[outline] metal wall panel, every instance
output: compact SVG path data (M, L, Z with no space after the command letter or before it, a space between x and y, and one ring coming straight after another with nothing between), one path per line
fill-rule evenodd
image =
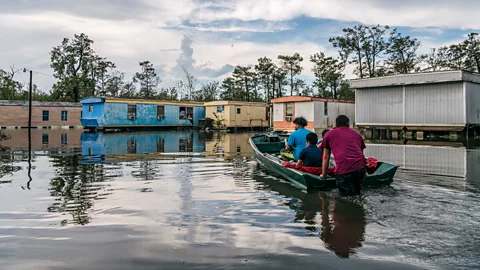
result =
M303 117L308 121L314 121L314 117L313 112L314 114L314 109L313 102L295 102L294 109L294 117Z
M273 121L284 121L284 103L274 103L273 106Z
M355 122L355 104L350 103L346 103L328 102L327 107L328 111L326 116L324 110L325 102L316 101L314 107L314 118L315 128L330 128L334 126L336 117L339 115L345 115L349 117L352 127Z
M466 82L466 105L467 123L470 124L480 124L480 84L478 84Z
M368 89L356 90L356 103L355 120L356 124L403 124L403 87L388 87L384 88Z
M461 125L465 124L464 115L464 107L463 86L463 82L455 82L451 83L416 85L405 86L405 124L408 125L412 124L421 125L431 125L435 124L442 125Z

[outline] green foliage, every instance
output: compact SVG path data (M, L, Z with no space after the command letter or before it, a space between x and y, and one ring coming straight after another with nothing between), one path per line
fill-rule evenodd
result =
M422 60L417 54L417 51L420 45L420 41L415 38L408 36L403 37L395 28L390 34L389 45L385 52L389 55L385 62L391 69L392 73L397 74L406 74L419 71L420 69L419 65Z
M264 92L265 102L269 102L272 96L273 94L274 96L273 89L274 75L276 67L271 58L263 57L258 59L258 64L255 65L255 70L257 74L260 83L264 90Z
M150 99L154 98L157 94L157 89L158 85L161 81L159 76L156 73L152 63L148 61L144 61L139 63L141 68L141 72L137 72L133 78L133 82L141 84L140 85L139 98Z
M202 84L200 90L196 91L193 98L194 101L207 102L213 101L217 100L219 92L219 82L210 82Z
M294 77L297 75L301 74L303 67L300 65L303 60L299 53L295 53L295 54L291 56L287 55L279 55L278 58L281 62L281 66L285 73L290 75L290 82L291 90L290 95L293 95L294 87L295 89L294 82Z
M372 26L368 26L360 24L351 28L346 28L342 30L345 35L332 38L329 39L333 46L339 49L340 56L349 63L356 65L355 74L362 78L367 77L376 77L378 58L385 52L389 45L385 35L389 27L380 25Z
M225 119L214 112L213 114L215 118L215 120L213 122L213 128L218 129L225 129L226 127L224 123L225 121Z
M156 97L156 99L163 100L177 100L178 98L178 92L176 87L168 87L166 88L161 88Z
M250 66L243 66L237 65L239 66L236 66L232 74L233 77L241 88L243 88L243 95L246 101L250 101L251 97L251 93L250 91L256 86L255 83L254 79L256 75L256 73L251 70L253 68Z
M53 48L50 54L51 58L51 66L54 71L54 76L58 81L53 85L52 96L54 100L63 101L71 101L78 102L82 96L95 95L95 79L91 75L94 70L94 64L98 59L92 47L93 41L87 35L83 34L73 36L75 38L71 40L66 37L59 46Z
M18 98L18 96L22 94L22 91L23 85L17 81L14 80L14 75L15 77L16 72L14 67L11 67L11 71L9 72L2 69L0 69L0 100L14 100Z
M316 79L314 83L318 90L318 95L321 97L325 97L338 98L338 93L344 79L343 71L345 68L345 63L342 59L330 57L328 57L322 52L314 54L310 57L310 61L314 64L312 71L314 74Z

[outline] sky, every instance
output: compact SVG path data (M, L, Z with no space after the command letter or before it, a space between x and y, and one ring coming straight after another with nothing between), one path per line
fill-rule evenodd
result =
M229 76L235 65L254 65L259 57L266 56L276 60L279 54L293 55L296 51L304 57L302 77L308 81L313 78L309 56L320 51L334 57L338 54L327 39L343 34L341 29L359 24L379 24L397 28L403 34L418 38L423 43L419 51L427 53L428 49L463 41L468 33L480 31L480 21L477 14L480 9L480 0L405 0L401 1L385 0L217 0L209 1L195 0L0 0L0 68L8 70L13 65L17 69L27 68L34 70L34 82L42 90L48 92L55 81L50 64L50 53L53 47L59 45L64 38L71 38L76 34L85 33L94 41L93 48L100 56L105 57L116 64L119 71L125 72L125 78L130 79L139 68L138 62L147 60L153 63L162 80L161 86L172 86L183 77L182 66L186 67L200 82L219 80ZM27 82L28 76L20 72L15 78L22 82ZM350 65L345 71L347 78L354 78Z

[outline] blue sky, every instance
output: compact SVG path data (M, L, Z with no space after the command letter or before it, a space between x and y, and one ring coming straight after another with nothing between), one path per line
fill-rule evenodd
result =
M51 74L49 54L52 47L58 45L64 37L71 37L75 34L83 32L95 41L94 48L99 55L106 57L117 64L119 70L124 72L128 80L138 69L138 62L148 60L154 63L163 81L162 86L170 86L183 77L180 66L186 66L200 81L220 80L228 76L234 66L254 64L259 57L267 56L276 59L278 54L291 54L298 52L306 59L303 64L304 72L302 76L308 80L312 79L311 66L308 59L311 54L322 51L329 55L336 55L336 51L328 42L329 37L341 35L343 28L360 24L380 24L398 28L402 34L418 38L423 43L420 52L426 52L431 48L458 42L464 39L470 31L480 32L480 22L477 18L477 13L480 8L480 1L470 0L447 1L443 0L432 1L340 0L333 1L321 0L222 0L212 1L184 0L86 0L82 1L64 0L19 0L0 2L0 14L4 23L0 24L0 36L5 37L0 44L0 68L7 69L13 65L18 68L26 67L45 74ZM50 76L36 73L35 81L44 91L48 91L55 80ZM352 66L346 69L347 77L352 78ZM17 80L26 81L27 77L19 73Z

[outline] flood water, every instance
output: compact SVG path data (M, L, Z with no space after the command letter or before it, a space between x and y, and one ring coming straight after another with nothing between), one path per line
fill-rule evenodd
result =
M0 269L271 269L480 269L480 149L468 149L462 145L410 145L368 144L366 154L401 166L392 187L364 190L362 198L342 200L335 191L305 193L268 173L254 158L248 142L248 134L228 134L183 132L102 134L84 134L77 130L35 130L32 136L32 160L29 166L26 131L10 131L12 140L2 143L12 149L0 157Z

